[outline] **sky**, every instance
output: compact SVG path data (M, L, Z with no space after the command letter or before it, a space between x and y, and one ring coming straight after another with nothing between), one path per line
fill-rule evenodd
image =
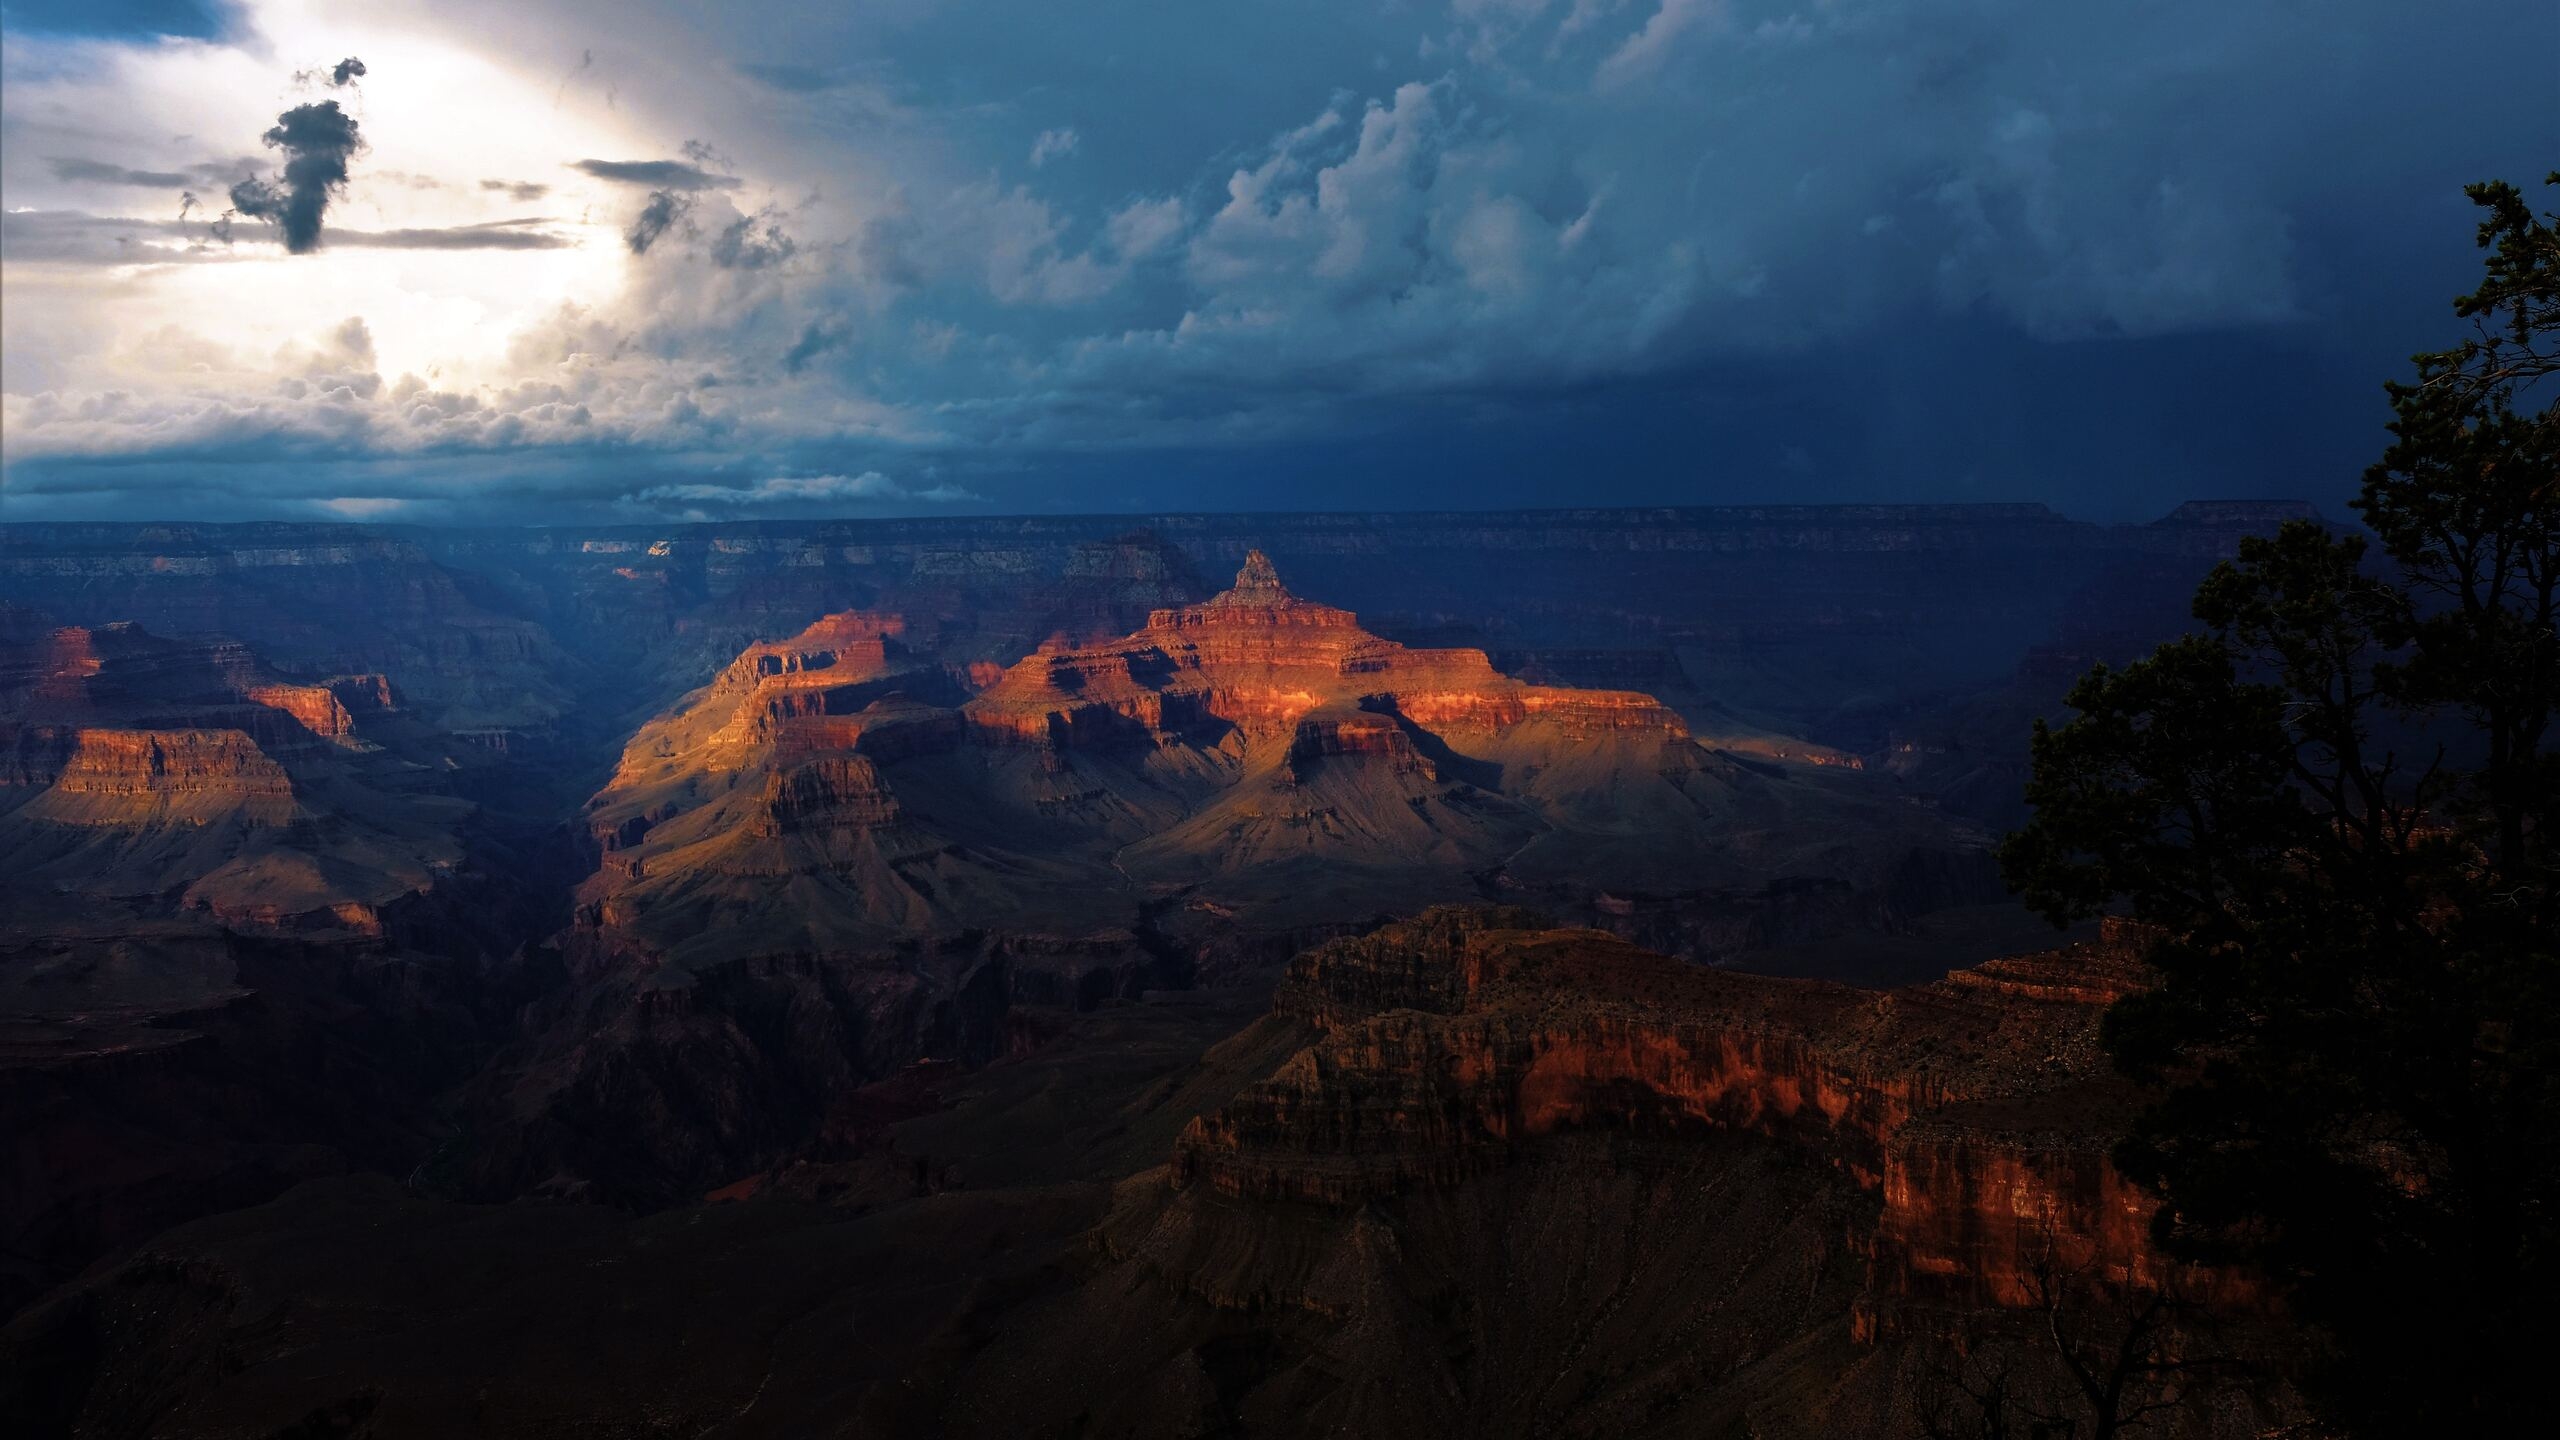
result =
M2099 520L2149 520L2188 498L2308 498L2337 515L2382 442L2382 381L2459 334L2449 301L2479 274L2463 183L2560 168L2560 7L2545 0L2129 0L2106 7L2039 0L753 0L710 7L664 0L0 0L0 520L329 518L477 524L1010 513L2030 500Z

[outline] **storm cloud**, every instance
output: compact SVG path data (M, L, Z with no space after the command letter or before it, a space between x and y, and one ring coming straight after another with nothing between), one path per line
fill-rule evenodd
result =
M645 255L669 229L679 223L691 210L693 203L690 198L665 190L652 192L643 208L624 233L625 242L633 255Z
M582 158L570 167L597 179L656 190L687 192L736 189L741 183L739 178L711 173L697 164L674 160L616 161Z
M181 172L132 169L112 163L73 157L55 157L47 162L57 179L141 188L176 189L192 183L190 175Z
M0 239L5 239L12 262L66 264L178 263L238 258L223 244L231 238L219 226L201 227L191 223L194 196L187 195L175 220L155 220L60 210L0 213ZM379 230L332 228L331 247L427 251L531 251L569 249L576 243L540 218L528 218L450 227L413 227Z
M760 269L789 259L797 249L796 242L781 229L774 213L765 212L741 217L719 230L712 242L709 255L715 265L728 269Z
M410 189L360 161L353 199L325 208L326 244L449 251L413 266L309 265L278 285L273 245L190 248L151 189L173 176L221 208L185 136L247 138L276 108L245 102L235 78L267 61L231 43L50 48L12 32L1 99L11 266L121 267L10 292L4 453L22 495L90 464L188 486L213 454L242 489L301 485L299 466L402 466L403 485L574 513L785 502L641 492L784 477L895 476L907 495L796 494L791 503L915 504L935 474L1007 506L1440 505L1927 499L2044 500L2085 515L2146 519L2198 494L2345 499L2380 435L2379 381L2454 336L2446 302L2478 279L2463 182L2550 169L2546 65L2560 13L2514 6L2462 28L2406 4L2057 6L2025 0L1311 0L1304 6L1065 7L1024 0L878 8L581 0L448 0L395 26L331 6L334 39L286 39L304 57L432 40L437 63L365 76L363 126L381 164L443 181ZM272 358L291 337L358 312L374 327L384 382L372 397L279 391ZM306 7L242 0L243 33L313 36ZM292 194L281 175L248 198L279 215ZM167 359L196 332L229 356ZM552 220L475 229L538 204Z
M305 254L319 248L324 216L334 197L345 189L349 176L349 159L364 146L358 122L331 99L297 106L278 116L278 123L262 136L265 145L280 150L287 159L277 176L246 179L230 188L231 205L239 214L276 225L290 254Z

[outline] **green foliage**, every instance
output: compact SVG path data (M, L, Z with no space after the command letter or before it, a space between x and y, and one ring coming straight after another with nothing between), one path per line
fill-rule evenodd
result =
M2096 670L2071 693L2072 720L2034 735L2031 821L2002 852L2010 883L2058 922L2118 908L2152 928L2156 986L2111 1010L2103 1033L2116 1062L2159 1095L2118 1152L2122 1169L2161 1192L2160 1237L2187 1256L2261 1270L2321 1341L2326 1360L2304 1378L2335 1421L2355 1434L2496 1432L2544 1412L2560 1263L2560 856L2554 845L2560 758L2549 731L2560 692L2560 548L2553 529L2560 418L2549 400L2560 358L2560 230L2508 184L2475 185L2488 277L2456 306L2475 330L2460 346L2416 357L2417 380L2391 385L2394 439L2357 501L2373 542L2303 522L2251 543L2204 582L2194 607L2203 630L2119 671Z

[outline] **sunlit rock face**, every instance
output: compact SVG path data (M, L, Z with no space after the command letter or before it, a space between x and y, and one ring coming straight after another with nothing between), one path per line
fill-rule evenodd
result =
M1295 595L1258 551L1227 590L1199 603L1154 608L1141 628L1101 643L1051 641L991 679L916 644L912 617L880 611L838 611L787 639L750 644L700 689L638 731L585 817L598 864L580 889L565 949L573 973L628 1013L615 1045L567 1046L505 1104L518 1115L551 1113L614 1076L681 1090L813 1093L851 1047L864 1068L996 1053L1008 1008L1066 997L1078 1005L1190 980L1200 966L1372 925L1381 916L1506 892L1583 909L1611 890L1661 896L1733 934L1771 923L1801 880L1841 896L1832 924L1882 913L1890 877L1922 851L1981 866L1981 842L1815 765L1746 764L1700 745L1675 713L1644 694L1535 685L1500 673L1478 648L1411 648L1368 632L1351 612ZM770 1160L784 1136L738 1129L701 1149L704 1188ZM741 1044L739 1004L808 1018ZM512 1174L551 1162L517 1155Z
M1478 894L1485 884L1545 891L1754 892L1799 871L1860 889L1930 837L1924 824L1823 782L1814 767L1749 769L1698 744L1678 716L1646 694L1534 685L1499 673L1480 649L1412 649L1367 632L1351 612L1296 596L1256 551L1228 590L1200 603L1155 609L1141 629L1102 644L1051 643L992 678L910 646L907 616L841 611L786 640L749 645L707 685L637 733L587 816L603 864L583 894L589 949L688 967L761 951L847 951L988 926L1125 928L1140 908L1178 890L1224 908L1259 908L1272 925L1309 924ZM1874 822L1853 838L1781 834L1790 812L1855 812Z
M1879 1203L1858 1242L1869 1260L1860 1321L1870 1334L1910 1313L2033 1305L2039 1265L2115 1289L2158 1288L2171 1272L2147 1239L2152 1201L2116 1174L2106 1155L2137 1102L2095 1050L2097 1016L2140 976L2133 948L2118 940L1992 962L1936 983L1888 993L1719 971L1654 955L1592 931L1556 931L1525 911L1445 910L1302 954L1273 998L1275 1019L1304 1027L1309 1043L1275 1072L1184 1131L1163 1182L1173 1195L1344 1210L1501 1173L1551 1137L1598 1133L1711 1143L1729 1134L1775 1141L1828 1168ZM1253 1214L1177 1199L1169 1215L1196 1214L1201 1225L1254 1225Z
M0 1109L12 1117L0 1164L0 1306L72 1273L98 1253L209 1208L252 1203L303 1177L357 1163L403 1168L418 1162L433 1093L456 1082L486 1051L477 1004L514 983L485 969L512 949L510 910L538 880L539 855L502 869L475 861L480 809L456 790L485 763L480 749L423 723L379 672L286 674L245 643L215 636L167 636L131 623L71 627L0 605Z
M1550 717L1573 735L1625 729L1679 742L1689 738L1680 720L1648 695L1534 687L1498 673L1480 649L1414 650L1363 631L1353 613L1291 595L1268 558L1251 551L1232 588L1200 605L1156 611L1144 629L1107 646L1050 650L1022 661L968 707L973 724L993 736L1030 744L1108 743L1115 737L1152 740L1165 732L1232 729L1251 740L1294 725L1301 716L1328 706L1372 710L1422 727L1499 730Z
M124 730L91 728L37 732L40 739L59 739L62 748L48 784L24 807L26 815L64 824L108 828L173 823L205 826L231 817L248 827L278 826L292 819L294 793L289 775L242 730ZM27 780L43 779L43 767L30 766Z
M217 638L168 639L132 624L46 628L21 613L0 651L0 850L16 871L2 886L27 893L9 912L17 925L59 923L88 904L155 912L175 896L177 912L257 933L380 935L379 907L429 890L462 859L458 829L472 807L437 790L435 772L416 755L396 753L368 735L358 713L406 750L416 737L400 728L393 691L379 674L355 674L308 681L281 675L240 642Z

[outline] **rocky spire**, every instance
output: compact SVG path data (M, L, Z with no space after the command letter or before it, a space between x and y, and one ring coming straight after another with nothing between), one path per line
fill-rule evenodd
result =
M1252 549L1237 574L1233 588L1221 599L1240 604L1282 604L1294 598L1281 581L1268 557L1258 549Z

